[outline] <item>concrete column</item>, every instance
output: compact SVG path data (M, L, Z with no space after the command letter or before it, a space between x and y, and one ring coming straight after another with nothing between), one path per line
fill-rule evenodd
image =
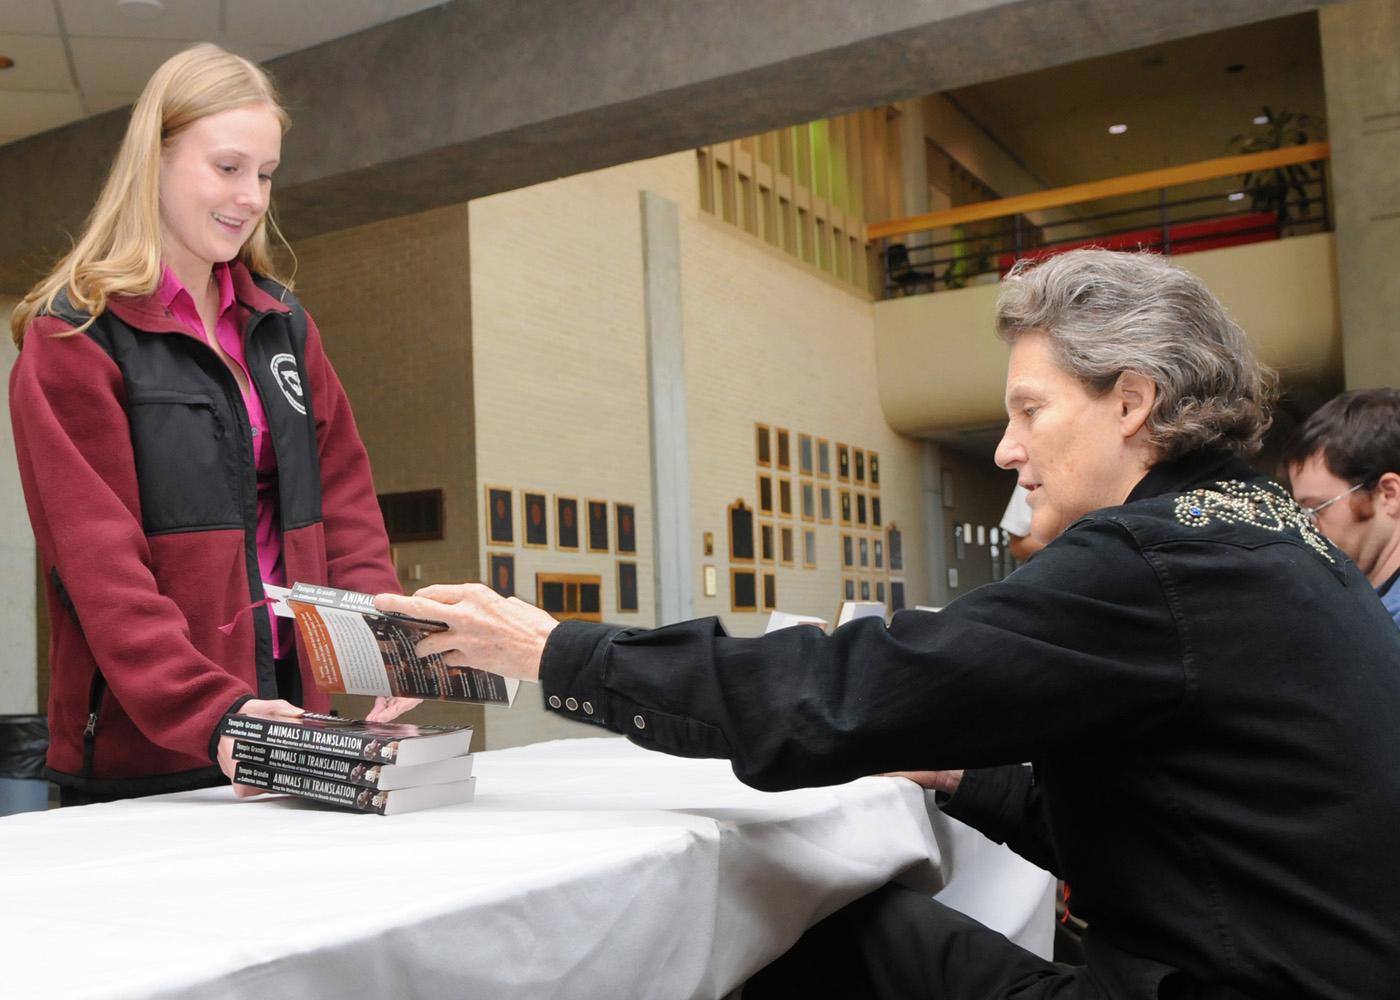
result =
M1400 157L1400 48L1400 0L1355 0L1321 9L1319 16L1327 103L1328 133L1332 148L1330 173L1335 211L1335 234L1346 387L1400 386L1400 285L1394 278L1400 263L1400 174L1394 168Z
M4 322L4 335L0 340L0 443L0 582L0 637L5 653L0 659L0 715L37 712L35 545L22 494L10 424L8 397L9 374L18 353L8 335L10 314L17 300L0 296L0 316Z
M911 599L910 604L928 604L941 607L949 603L947 543L945 525L941 446L926 440L922 445L921 456L922 503L921 508L922 525L926 542L926 570L928 581L928 594L924 600Z
M900 164L904 214L908 217L930 212L925 120L921 100L899 101ZM906 242L912 246L923 245L931 240L927 232L907 235Z
M658 626L694 617L695 584L688 456L688 438L684 362L684 333L682 325L678 205L646 190L640 194L643 237L643 266L647 338L654 544L655 621Z

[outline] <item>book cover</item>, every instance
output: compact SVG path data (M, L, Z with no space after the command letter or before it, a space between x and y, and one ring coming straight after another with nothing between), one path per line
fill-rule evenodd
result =
M377 790L386 790L464 780L471 776L473 757L469 754L416 765L383 764L372 761L323 753L307 749L259 743L241 739L234 741L232 759L273 769L340 781Z
M233 780L239 783L275 792L280 792L319 802L382 815L391 815L469 801L474 797L475 778L446 783L388 790L377 790L345 782L277 770L245 762L238 762Z
M417 656L416 645L425 634L446 629L445 623L376 611L370 595L323 586L296 583L286 595L285 604L293 615L307 651L316 685L322 692L406 697L511 705L520 682L476 668L446 665L440 655Z
M321 753L381 763L416 765L463 755L469 752L472 732L471 727L449 727L392 723L378 723L308 713L297 719L270 719L244 714L232 714L224 718L221 735L269 745L311 750Z

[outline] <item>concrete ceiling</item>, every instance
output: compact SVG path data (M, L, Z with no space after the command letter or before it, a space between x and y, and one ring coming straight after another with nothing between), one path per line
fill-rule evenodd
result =
M1229 155L1231 137L1259 130L1251 122L1263 106L1307 113L1320 122L1325 118L1325 96L1316 12L1307 12L1008 77L950 91L950 97L1047 185L1056 187ZM1118 122L1129 126L1124 134L1110 135L1107 127Z
M115 0L0 0L0 55L13 60L14 66L0 71L0 145L133 103L151 72L167 58L195 41L212 41L259 62L369 28L440 3L445 0Z
M841 0L791 0L770 4L724 0L451 0L269 61L296 122L285 143L275 198L285 231L294 239L455 203L540 181L868 107L1314 9L1328 0L942 0L887 0L867 5ZM4 225L0 227L0 290L26 289L81 224L127 121L117 109L0 146L0 190L5 193ZM213 25L226 33L256 6L278 19L311 10L310 25L343 4L296 0L181 0L180 6L216 12ZM5 25L42 16L43 0L0 0ZM50 0L51 12L111 6L105 0Z

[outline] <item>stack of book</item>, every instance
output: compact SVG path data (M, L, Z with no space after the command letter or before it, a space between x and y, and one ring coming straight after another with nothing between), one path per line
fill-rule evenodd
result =
M387 815L469 801L473 798L475 778L471 776L471 728L369 722L309 713L297 719L270 719L236 713L225 718L221 733L234 739L235 781L241 784L359 810Z

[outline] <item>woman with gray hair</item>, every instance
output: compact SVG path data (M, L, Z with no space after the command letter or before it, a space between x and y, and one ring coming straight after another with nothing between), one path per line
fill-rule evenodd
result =
M1160 998L1375 998L1400 996L1400 738L1400 636L1358 570L1322 537L1285 491L1243 463L1266 430L1273 376L1259 364L1243 334L1199 280L1157 257L1079 250L1012 272L1001 290L996 327L1011 348L1006 394L1009 423L996 457L1030 492L1034 534L1050 545L1005 580L970 592L938 613L898 612L890 625L862 618L828 636L798 626L755 639L728 638L713 618L649 631L565 622L478 585L428 588L412 598L380 596L381 608L450 622L451 631L424 639L422 650L540 682L547 706L668 753L729 758L738 777L762 790L822 785L898 770L938 793L941 807L1068 881L1074 911L1089 921L1084 968L1050 964L925 896L890 885L830 916L745 987L744 997Z

